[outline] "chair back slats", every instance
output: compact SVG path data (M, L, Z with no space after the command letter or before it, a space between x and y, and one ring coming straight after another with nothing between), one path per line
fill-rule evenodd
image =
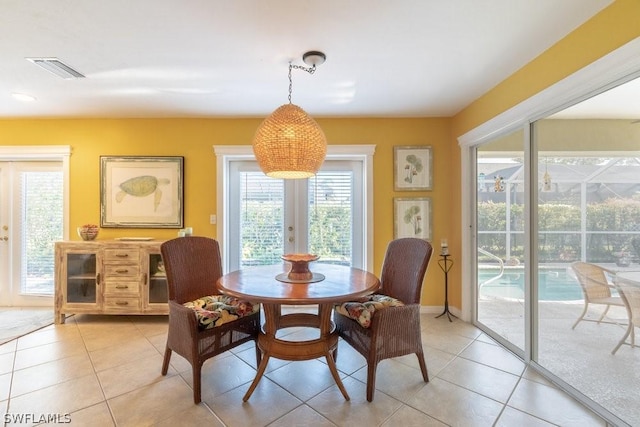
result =
M611 287L605 274L605 270L597 265L579 261L571 263L571 267L574 271L578 281L583 291L585 298L589 300L597 300L611 297Z
M177 238L164 242L161 246L161 252L166 271L169 295L169 299L181 304L205 296L219 294L216 287L216 281L222 276L222 266L219 245L217 241L207 237L191 236Z
M420 303L421 291L423 281L433 250L431 244L425 240L414 238L402 238L391 241L388 245L384 260L380 279L383 294L396 298L407 304Z

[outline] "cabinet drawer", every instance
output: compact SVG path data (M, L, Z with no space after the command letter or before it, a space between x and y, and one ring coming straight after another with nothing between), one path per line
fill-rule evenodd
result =
M106 296L131 295L138 296L140 293L140 286L139 282L114 281L110 281L106 280L103 291Z
M103 307L105 311L136 311L140 310L141 306L141 299L134 297L113 297L109 296L104 298L104 302Z
M121 249L111 248L104 250L104 260L105 264L129 262L135 263L139 263L140 252L139 249L135 249L123 248Z
M105 276L105 280L107 280L118 277L122 277L133 278L137 279L139 275L140 271L140 266L136 264L115 264L111 265L107 264L104 268Z

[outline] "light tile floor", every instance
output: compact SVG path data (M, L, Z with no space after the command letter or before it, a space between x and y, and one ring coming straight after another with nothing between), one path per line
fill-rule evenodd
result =
M422 314L423 341L431 382L423 383L415 355L380 362L378 369L375 398L371 404L365 400L366 367L364 359L344 342L340 341L337 365L351 400L345 401L334 382L324 360L289 362L271 359L266 373L248 402L242 403L242 397L255 375L255 354L251 343L205 362L202 378L203 403L193 405L191 369L187 362L174 354L169 372L164 378L160 373L168 320L162 316L101 316L79 315L68 318L65 325L53 325L0 346L0 407L5 415L5 425L15 425L20 417L28 424L54 416L78 426L179 426L194 425L231 426L490 426L606 426L604 421L547 381L470 324L457 320L451 323L445 318L435 319L432 314ZM316 334L314 330L292 328L287 331L291 339L302 339Z

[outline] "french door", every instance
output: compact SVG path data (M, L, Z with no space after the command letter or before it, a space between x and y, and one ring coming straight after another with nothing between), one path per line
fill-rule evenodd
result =
M313 253L320 256L319 262L347 265L364 268L364 202L362 162L347 160L327 160L315 177L309 179L285 180L265 177L254 160L230 161L228 180L228 201L227 254L229 271L249 266L275 264L283 261L279 258L286 253Z
M54 241L63 239L63 188L63 161L0 161L0 306L29 306L52 305L54 288Z

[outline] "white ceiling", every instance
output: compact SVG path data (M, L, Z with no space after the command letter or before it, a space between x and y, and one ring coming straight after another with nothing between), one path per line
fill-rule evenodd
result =
M2 0L0 19L0 117L262 117L287 102L289 61L302 66L302 54L309 50L322 50L328 59L313 75L293 69L293 102L317 117L373 116L386 117L452 116L612 2L607 0L201 0ZM86 79L64 80L26 61L24 57L56 57L86 75ZM21 102L10 96L16 92L36 96L35 102Z
M606 91L567 108L557 113L550 117L556 119L627 119L634 122L640 119L640 77L628 82L612 88Z

